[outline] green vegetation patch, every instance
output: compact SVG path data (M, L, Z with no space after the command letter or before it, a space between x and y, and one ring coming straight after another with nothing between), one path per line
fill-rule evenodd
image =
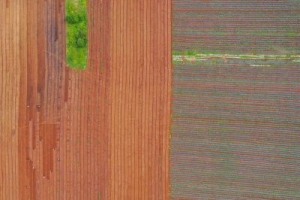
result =
M236 60L245 60L268 61L280 61L278 60L284 61L288 61L299 62L300 60L300 55L294 54L226 54L211 52L207 52L203 51L201 52L193 50L188 50L184 51L173 51L172 53L173 63L184 63L188 62L193 63L197 63L201 62L201 63L210 61L214 64L217 64L218 61L222 61L227 62L227 59ZM270 66L268 65L262 65L265 66Z
M67 42L66 50L67 66L77 69L85 69L87 64L87 53L88 55L87 46L88 41L87 32L87 11L86 0L66 0L66 33L67 37L66 44Z

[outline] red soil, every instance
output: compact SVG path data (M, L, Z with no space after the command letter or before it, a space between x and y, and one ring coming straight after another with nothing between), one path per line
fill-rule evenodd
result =
M39 1L31 0L18 0L14 1L2 1L0 5L0 18L5 19L3 27L0 31L1 108L0 143L1 153L0 172L0 200L27 199L109 199L168 199L169 187L169 141L171 82L171 1L149 0L107 1L89 0L89 51L90 55L86 71L75 71L66 67L64 63L65 54L64 25L64 3L60 0Z

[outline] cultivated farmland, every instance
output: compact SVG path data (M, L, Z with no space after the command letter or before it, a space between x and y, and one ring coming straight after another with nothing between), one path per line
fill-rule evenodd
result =
M104 199L167 199L169 190L169 165L168 158L169 140L171 84L171 1L163 1L156 0L102 1L94 0L88 1L88 46L89 54L86 71L77 71L66 66L65 42L65 5L63 1L51 0L47 1L24 0L0 1L0 15L3 25L0 31L0 60L1 80L0 84L1 104L0 146L1 150L0 200L35 199L39 200L70 199L89 199L93 200Z

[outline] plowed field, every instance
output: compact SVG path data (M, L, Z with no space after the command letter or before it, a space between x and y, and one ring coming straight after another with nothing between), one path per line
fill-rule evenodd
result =
M171 1L150 0L106 1L91 0L88 5L89 25L89 56L87 69L83 71L76 71L65 66L65 50L64 1L60 0L37 1L33 0L16 0L12 1L0 1L0 17L2 24L0 30L0 108L1 112L0 129L0 196L0 200L35 199L39 200L68 199L72 200L125 199L168 199L169 185L169 140L171 101Z

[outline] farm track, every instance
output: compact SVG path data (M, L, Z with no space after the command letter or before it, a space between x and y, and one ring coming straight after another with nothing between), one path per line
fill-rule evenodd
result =
M129 0L126 4L122 1L89 1L89 57L87 71L75 71L65 66L64 5L62 0L37 1L33 0L18 0L14 1L0 1L0 18L5 20L0 31L1 108L0 145L1 150L0 175L0 200L27 199L45 200L61 199L72 200L93 199L168 199L169 187L169 135L171 100L171 1L159 1Z

